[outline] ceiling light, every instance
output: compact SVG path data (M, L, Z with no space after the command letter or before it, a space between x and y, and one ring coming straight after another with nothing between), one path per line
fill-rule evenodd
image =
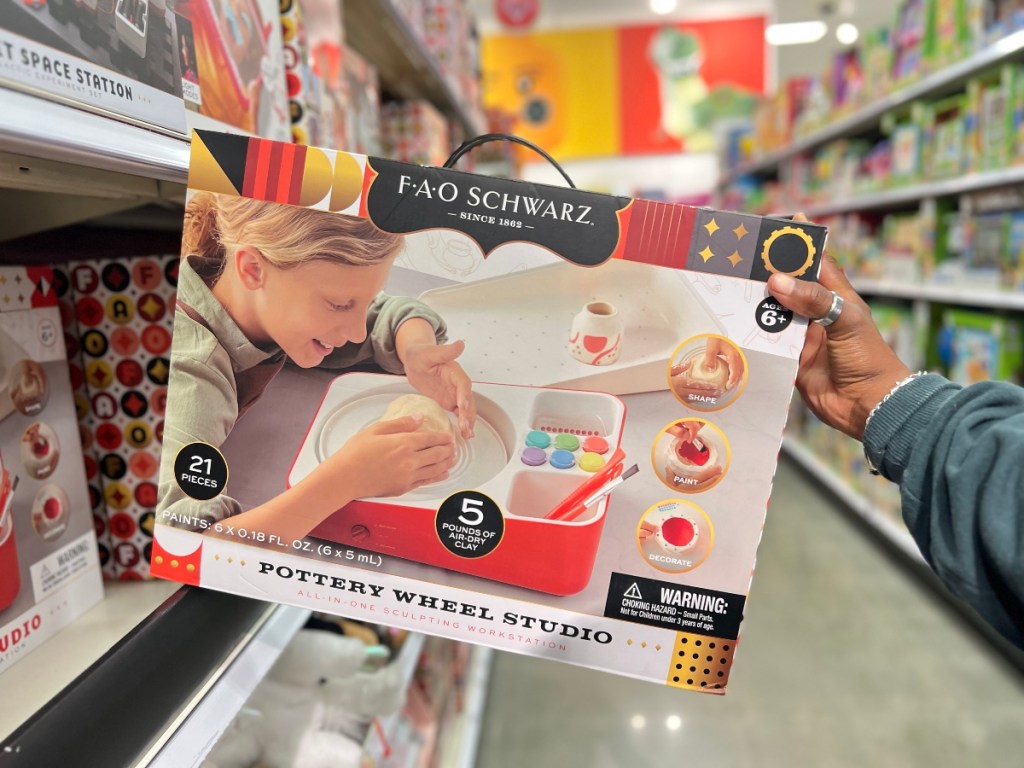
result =
M776 24L769 25L765 30L765 39L768 44L777 46L816 43L821 40L827 33L827 24L822 21L800 22Z
M836 30L835 34L839 43L843 45L851 45L856 42L859 36L859 31L856 25L848 22L840 23Z
M670 715L666 720L666 726L668 730L675 731L680 729L682 725L682 719L677 715Z
M677 8L677 0L650 0L649 4L652 12L659 15L666 15L674 12Z
M646 724L646 720L644 716L640 714L637 714L632 717L630 721L632 728L636 730L643 730Z

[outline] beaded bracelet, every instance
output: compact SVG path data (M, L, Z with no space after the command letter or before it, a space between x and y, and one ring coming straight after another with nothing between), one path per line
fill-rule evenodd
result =
M888 400L899 390L911 381L928 373L926 370L920 370L897 382L891 389L870 411L865 420L863 434L866 434L871 419ZM881 473L873 464L867 452L865 443L865 457L869 470L872 475L880 475Z

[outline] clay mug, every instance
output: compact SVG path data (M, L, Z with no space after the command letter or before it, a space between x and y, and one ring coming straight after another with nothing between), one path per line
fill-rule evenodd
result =
M614 305L603 301L591 301L574 317L571 328L568 347L571 355L585 364L598 366L613 364L619 358L623 334L623 324Z

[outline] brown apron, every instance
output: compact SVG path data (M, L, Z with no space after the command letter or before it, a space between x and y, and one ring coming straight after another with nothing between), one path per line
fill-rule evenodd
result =
M285 360L285 356L283 352L276 358L271 358L247 370L235 372L235 380L237 393L238 419L253 405L257 402L270 382L282 370ZM204 317L193 308L178 299L175 305L191 319L214 334Z

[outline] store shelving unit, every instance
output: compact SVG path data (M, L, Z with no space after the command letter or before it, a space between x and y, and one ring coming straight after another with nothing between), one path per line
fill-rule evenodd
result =
M787 165L832 141L878 133L885 114L908 107L917 100L941 98L962 90L969 79L1008 62L1024 59L1024 30L1007 36L952 65L930 73L796 140L786 147L769 152L722 175L719 185L723 190L743 177L771 178L784 174ZM937 200L1024 184L1024 167L1013 167L921 182L796 206L813 220L837 215L921 209L934 210ZM862 295L910 302L919 328L926 325L932 304L944 304L991 309L1000 312L1024 312L1024 293L927 282L910 284L853 278L855 287ZM923 560L906 530L851 487L794 436L787 436L783 445L784 452L826 486L885 540L918 564Z
M473 768L476 764L476 758L484 707L486 703L491 667L495 651L489 648L481 646L473 649L471 660L463 694L462 712L456 722L448 730L440 748L437 764L440 768Z
M142 585L118 584L108 590L108 597L96 608L4 674L4 690L20 690L19 698L8 696L0 710L0 757L5 765L132 765L187 766L213 744L309 612L224 594L156 582ZM190 138L147 128L30 93L0 86L0 238L8 240L151 205L181 211L188 174ZM384 91L395 96L427 99L470 134L484 133L479 118L390 0L352 0L345 5L348 42L377 67ZM410 680L424 639L413 634L398 661ZM375 724L384 733L392 733L395 717Z
M382 87L388 93L402 99L426 98L451 118L459 122L468 137L485 133L479 117L465 101L456 84L446 77L433 54L422 45L407 21L392 0L349 0L345 5L345 21L347 38L350 45L376 66Z
M883 98L862 107L818 130L796 139L789 146L767 153L723 175L721 186L727 186L743 176L773 174L781 164L833 140L866 132L878 126L884 114L907 105L920 98L943 96L958 90L972 77L1007 61L1019 58L1024 52L1024 31L1017 31L950 66L929 74L910 84L892 91Z
M809 218L820 218L839 214L900 208L914 205L923 200L955 196L1024 183L1024 167L1013 167L994 171L974 173L953 178L920 183L807 206L804 212Z
M924 561L914 541L906 529L881 512L867 499L854 490L810 450L797 439L787 435L783 442L783 449L789 456L837 496L866 523L894 545L908 557L923 565Z

